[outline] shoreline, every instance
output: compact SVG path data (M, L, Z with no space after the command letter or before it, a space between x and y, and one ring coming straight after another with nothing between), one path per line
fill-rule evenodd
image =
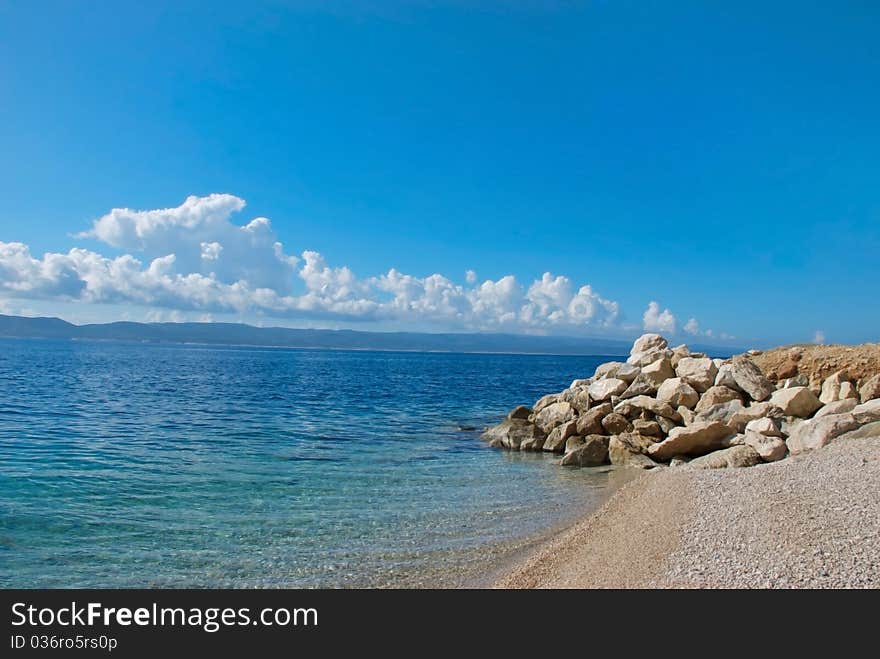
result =
M872 436L835 441L823 449L787 460L744 469L695 470L666 468L648 471L616 490L600 508L585 515L486 576L484 587L499 589L644 588L880 588L880 504L875 493L880 490L880 433Z

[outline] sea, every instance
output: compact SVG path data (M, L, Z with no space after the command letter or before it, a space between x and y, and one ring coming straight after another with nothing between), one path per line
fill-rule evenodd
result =
M623 470L560 468L557 456L490 449L478 436L485 426L499 422L511 408L564 388L612 357L345 351L61 340L0 339L0 588L129 588L294 588L451 587L476 584L558 528L598 507L627 477Z

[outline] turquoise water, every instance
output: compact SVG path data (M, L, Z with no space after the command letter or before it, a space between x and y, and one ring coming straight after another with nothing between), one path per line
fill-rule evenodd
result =
M457 584L550 526L598 504L613 484L614 471L561 469L550 456L514 454L486 448L475 429L496 422L508 410L591 374L603 357L577 357L353 352L1 339L0 344L0 587L333 587L443 585Z

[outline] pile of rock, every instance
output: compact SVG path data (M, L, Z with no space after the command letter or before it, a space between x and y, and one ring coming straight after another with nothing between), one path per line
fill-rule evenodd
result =
M578 466L621 465L651 468L665 464L698 468L742 467L779 460L791 455L821 447L836 438L880 434L880 373L853 382L844 370L836 372L820 383L796 376L774 385L747 354L724 360L710 358L683 345L669 349L667 340L657 334L645 334L635 341L627 361L600 364L592 377L576 380L561 393L545 395L531 407L519 406L505 420L483 433L491 446L524 451L545 451L564 454L561 464Z

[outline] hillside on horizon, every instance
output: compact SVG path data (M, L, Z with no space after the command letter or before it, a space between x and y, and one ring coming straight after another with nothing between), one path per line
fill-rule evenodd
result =
M632 342L625 340L551 336L469 333L380 332L355 330L303 329L276 327L258 327L240 323L183 322L144 323L125 321L97 324L75 325L59 318L0 315L0 337L16 338L131 341L157 343L192 343L216 345L242 345L287 348L446 352L480 352L585 355L627 355ZM711 353L726 352L725 348L707 347Z

